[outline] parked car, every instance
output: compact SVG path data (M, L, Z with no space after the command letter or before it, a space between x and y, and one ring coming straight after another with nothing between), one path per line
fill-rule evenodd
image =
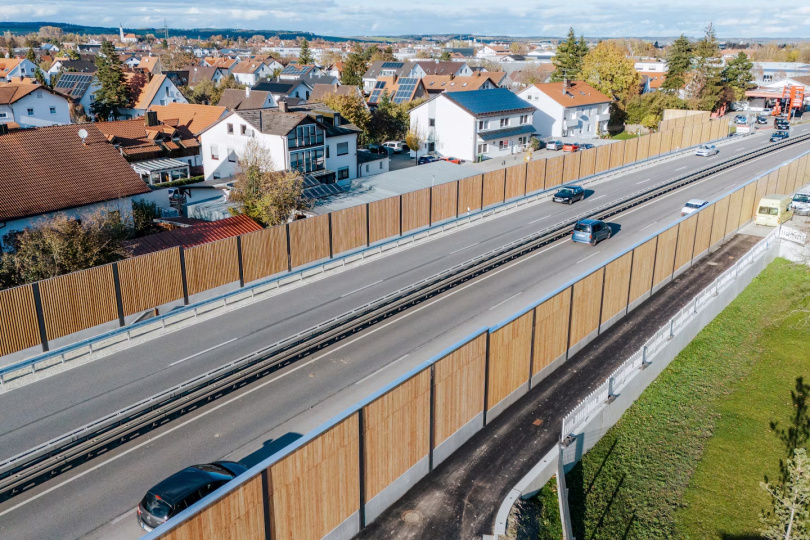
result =
M423 155L425 156L420 156L417 161L417 164L420 165L435 162L439 160L440 159L435 156L431 155Z
M562 141L556 140L558 141L550 141L546 143L546 149L550 150L554 150L557 151L562 149L563 145Z
M789 133L790 132L781 130L779 131L774 132L770 139L771 142L778 142L784 139L790 138L789 137Z
M768 123L768 117L766 116L758 116L755 123L763 125Z
M791 207L796 215L810 215L810 189L797 192L792 198Z
M189 506L200 500L237 476L245 472L247 468L237 462L223 461L219 461L208 464L196 465L188 467L167 478L148 490L146 494L137 507L137 517L140 527L145 531L149 532Z
M407 144L403 141L390 141L383 143L383 147L390 149L395 154L401 153L407 149Z
M594 246L602 240L610 238L612 234L611 228L605 223L599 220L585 219L581 219L575 225L572 234L572 241L580 243L588 243Z
M368 144L368 150L373 153L392 155L393 151L386 147L382 145L372 144Z
M740 114L742 115L737 115L735 118L735 123L740 124L746 124L747 122L747 117L748 116Z
M584 188L577 186L564 186L556 192L552 198L553 202L565 203L570 205L577 201L584 199Z
M585 150L595 148L595 145L590 143L584 143L579 146L580 148L580 150Z
M463 160L453 157L446 156L444 157L439 158L440 160L445 161L456 164L460 164L464 161Z
M705 206L709 204L709 202L705 200L697 199L692 199L687 201L681 211L681 216L685 216L697 211Z
M695 156L710 156L718 154L719 150L713 145L701 145L695 152Z
M579 150L580 146L576 143L565 143L563 146L562 150L568 152L575 152Z

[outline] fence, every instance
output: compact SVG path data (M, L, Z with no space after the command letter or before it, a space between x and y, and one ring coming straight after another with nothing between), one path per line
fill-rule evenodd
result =
M444 221L501 204L508 200L527 196L618 167L668 154L699 143L724 137L722 122L716 121L706 133L682 143L684 127L665 137L658 133L629 141L622 141L572 154L520 164L390 198L192 248L173 248L7 290L0 292L0 355L6 355L38 347L43 351L62 345L66 336L91 329L102 331L125 326L147 311L157 308L163 310L195 301L229 287L234 289L324 261L416 232Z
M219 538L348 538L379 516L381 512L532 387L637 304L752 218L755 204L745 204L744 189L768 180L770 171L637 244L600 267L587 272L499 324L478 331L419 366L255 467L227 486L179 514L166 525L148 535L146 539ZM685 310L648 342L641 356L634 356L571 413L564 423L566 432L581 424L637 367L658 350L688 314ZM694 243L702 215L712 216L704 223L714 241L706 245ZM810 170L806 154L801 156L796 178L806 179ZM731 272L717 279L717 287L722 287ZM714 212L722 204L723 212Z

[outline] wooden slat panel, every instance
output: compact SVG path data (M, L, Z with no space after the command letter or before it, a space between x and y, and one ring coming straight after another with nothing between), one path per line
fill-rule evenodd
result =
M767 178L768 178L767 191L766 195L775 194L777 193L778 177L778 171L773 171L775 172L770 173Z
M594 174L597 154L597 148L591 148L580 152L581 156L580 169L580 178L585 178Z
M288 270L288 259L286 239L286 227L282 225L246 234L241 237L243 270L244 279L246 283Z
M678 127L673 129L671 135L671 145L670 150L675 151L679 150L686 145L683 144L683 136L686 129L682 127Z
M658 235L658 240L653 285L657 285L672 275L678 236L678 226L676 225Z
M798 188L798 174L800 163L799 159L795 159L789 164L788 169L788 178L786 192L787 194L792 195Z
M756 192L753 205L752 206L752 213L755 218L761 199L765 197L768 193L768 189L769 177L767 176L761 178L757 180L757 185Z
M745 223L753 218L753 207L757 184L756 182L751 182L744 188L744 192L740 215L740 220L738 226L742 226Z
M0 291L0 355L5 355L29 348L41 343L32 288L30 284Z
M694 244L696 229L698 218L698 214L693 214L688 218L679 224L679 228L674 267L675 271L691 261L694 250Z
M530 311L490 334L489 357L489 374L487 404L487 411L528 381L529 377L532 342L532 312Z
M114 287L112 265L105 265L45 280L40 282L40 291L44 319L48 339L54 339L118 319L117 306Z
M560 185L562 182L563 168L565 156L562 155L547 159L546 174L546 181L545 185L546 189Z
M545 186L545 177L547 161L546 159L538 159L528 163L527 170L527 185L526 189L527 193L531 193L535 191L543 190Z
M602 312L600 324L602 324L621 312L627 307L627 303L630 281L630 275L633 252L629 252L616 259L607 264L605 268L605 274L604 287L602 299Z
M682 147L686 148L697 144L697 139L699 139L700 127L693 124L691 124L684 127L682 141ZM696 138L695 133L697 133L697 137Z
M459 190L458 215L477 210L481 208L482 194L482 187L483 175L478 175L466 178L459 181Z
M711 122L706 122L702 124L701 137L701 142L706 143L712 139L711 134L711 130L713 126Z
M458 205L457 201L458 189L458 182L450 182L432 187L432 197L431 202L432 206L431 217L433 224L446 219L456 217L456 213Z
M359 205L335 211L331 213L332 247L334 255L363 246L367 246L367 211L365 205Z
M660 154L664 154L669 153L672 149L673 131L669 130L661 133Z
M633 138L625 141L625 146L623 164L628 165L637 162L637 157L639 138Z
M739 225L742 201L743 199L744 189L741 188L731 194L730 199L726 225L725 227L726 235L731 234Z
M226 239L197 246L184 250L184 254L186 273L187 288L189 296L239 280L238 256L235 236Z
M656 237L635 248L633 256L633 264L630 288L629 302L632 303L650 291L655 262L657 239Z
M595 174L606 171L610 168L611 159L610 156L611 152L612 144L605 144L597 147L596 146L597 156L595 167Z
M413 377L364 407L364 447L365 501L370 500L429 453L430 440L430 369L425 369Z
M565 354L567 348L571 295L571 288L569 287L536 307L533 370L532 376L538 373L556 359Z
M781 166L778 171L776 193L783 194L788 194L787 184L789 176L789 166Z
M293 268L315 261L329 257L329 231L328 214L291 222L289 226L291 264Z
M723 124L726 123L722 120L716 120L711 122L711 135L710 133L711 140L716 140L720 139L723 135L722 130Z
M430 188L425 188L420 190L403 194L402 196L402 233L404 234L412 230L429 225L430 213Z
M725 226L727 218L730 197L727 196L714 204L715 208L713 222L712 226L711 241L710 245L713 246L723 239L725 236Z
M161 536L161 540L264 540L265 532L261 475L257 475L224 497L201 512L188 519L182 524L168 533ZM273 538L282 538L280 535Z
M484 333L460 347L435 363L434 382L434 448L440 444L483 411L483 404L485 380L486 344L487 334Z
M698 217L697 230L694 245L693 258L708 249L711 244L711 235L715 205L711 205L698 212Z
M564 165L563 178L564 184L579 179L579 171L581 160L581 156L580 152L574 152L564 156Z
M657 157L661 152L661 145L663 136L661 132L652 133L648 136L649 140L648 158Z
M506 184L505 188L506 192L506 200L522 196L526 193L526 179L527 165L523 163L506 168Z
M123 311L126 316L147 310L183 298L183 292L179 248L172 248L120 261L117 263L121 290ZM285 270L286 268L286 246L285 248Z
M268 468L268 499L270 506L271 535L274 540L319 540L359 510L360 489L359 482L359 429L358 414L356 413Z
M369 235L371 244L400 234L400 197L396 196L369 203Z
M611 149L610 168L613 169L620 167L624 164L624 155L625 151L626 141L623 140L611 143Z
M638 138L638 146L636 156L636 161L641 161L647 159L650 155L650 135L646 135Z
M574 284L572 302L570 340L570 344L574 345L597 329L599 325L600 308L604 275L604 267L603 267Z
M499 169L494 171L490 171L484 174L483 189L483 206L486 207L493 204L503 202L504 198L505 169Z

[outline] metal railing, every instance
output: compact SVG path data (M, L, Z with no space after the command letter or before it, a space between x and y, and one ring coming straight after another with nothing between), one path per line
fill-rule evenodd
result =
M807 240L807 234L797 230L783 225L780 228L780 239L784 239L801 245L805 245Z
M725 271L691 300L653 335L643 346L618 367L611 374L597 389L576 406L563 418L561 428L561 440L570 442L576 429L588 420L594 412L600 409L615 397L620 391L645 365L650 363L657 352L681 329L707 306L709 301L735 281L741 269L745 269L766 254L772 242L780 238L781 234L780 230L774 230L750 250L731 267ZM603 389L608 388L607 396Z

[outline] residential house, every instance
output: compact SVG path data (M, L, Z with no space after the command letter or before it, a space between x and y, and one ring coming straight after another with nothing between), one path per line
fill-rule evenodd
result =
M194 137L198 137L206 129L228 114L227 108L223 106L217 106L194 104L173 103L166 105L154 105L149 109L156 112L158 116L158 120L165 125L185 127Z
M376 84L380 78L390 78L399 76L401 71L405 67L405 62L380 61L376 61L371 63L363 76L363 88L364 92L369 93L374 90Z
M385 154L374 153L367 150L362 150L357 152L357 178L365 178L388 172L390 171L390 157Z
M254 90L247 86L244 90L240 89L225 89L217 105L233 110L261 109L268 108L277 107L277 103L273 95L270 91Z
M34 78L39 67L26 58L0 58L0 82L10 82L14 79L27 78Z
M206 57L204 60L204 65L211 67L219 68L225 76L231 75L234 68L239 63L238 59L226 57Z
M499 83L505 76L505 72L474 72L473 76L454 77L451 75L430 75L426 76L421 79L426 91L430 95L434 95L446 91L465 91L491 89L499 87Z
M291 63L284 68L279 75L277 79L284 80L299 80L304 77L323 76L324 74L322 70L316 66L312 65L305 65L293 64Z
M93 120L94 116L91 110L94 100L94 96L101 86L95 73L84 73L64 72L58 79L55 84L53 90L69 99L75 104L81 107L81 112L88 118Z
M231 72L238 83L250 86L252 86L261 80L272 76L273 71L268 65L261 61L253 60L246 60L241 62L233 68Z
M641 76L641 93L643 94L660 90L666 77L666 73L656 72L639 72Z
M641 73L667 73L668 67L666 61L655 59L639 59L634 63L635 70Z
M776 82L790 78L810 76L810 64L797 62L753 62L754 66L752 72L755 76L754 83L759 86L763 86L769 83Z
M336 62L326 70L326 74L333 76L339 80L341 79L344 67L344 62Z
M3 224L3 234L13 233L32 226L41 218L63 212L72 217L103 208L129 209L133 197L148 196L150 189L138 176L117 150L110 145L95 124L65 125L12 131L0 136L0 156L4 156L0 168L0 220Z
M297 79L289 79L285 80L279 79L273 79L265 81L261 81L252 87L252 90L265 91L270 92L276 102L286 98L297 98L303 100L308 100L312 91L312 87L305 82Z
M482 58L486 59L505 55L511 52L507 46L494 44L490 44L488 45L484 45L476 54L476 58Z
M177 247L189 248L195 246L261 230L264 228L244 214L215 221L207 221L190 218L167 218L160 221L173 227L169 230L127 241L127 245L133 256L137 256Z
M499 62L509 63L514 62L527 62L527 57L523 55L515 54L506 54L508 55L499 56L497 60Z
M140 57L133 52L127 52L119 54L119 57L124 67L129 70L134 70L140 63Z
M227 76L223 70L217 67L203 66L197 66L195 65L182 68L188 75L187 83L188 87L193 89L196 85L205 80L211 81L214 84L218 84L221 80Z
M410 128L425 137L425 144L419 151L435 152L441 156L450 156L469 161L502 157L524 148L535 129L532 123L535 109L532 105L505 88L455 92L444 92L410 111Z
M46 78L49 82L53 79L55 75L61 72L66 73L97 73L97 68L94 61L88 60L56 59L44 74Z
M567 83L561 82L534 84L529 86L518 94L537 109L534 115L534 126L537 133L544 137L563 137L567 136L586 137L597 137L601 133L606 131L610 115L609 110L611 99L582 81L568 81Z
M127 74L127 80L132 90L133 100L130 108L121 111L125 118L128 117L143 116L149 108L155 105L166 105L170 103L188 103L187 99L183 96L178 87L173 83L171 79L161 74L153 76L147 83L144 74Z
M0 125L26 128L70 124L71 122L69 101L63 96L35 82L0 83ZM4 166L2 157L0 159L0 167Z
M148 74L150 76L154 76L162 73L162 67L159 56L142 56L138 65L135 69L136 71Z
M400 78L415 78L420 79L429 75L440 75L457 77L473 75L473 70L464 62L429 60L420 60L404 62L392 62L378 61L371 64L363 76L363 91L370 94L376 88L379 81L396 80Z
M421 78L403 77L400 78L394 77L379 79L367 100L368 105L374 107L382 100L385 94L392 102L398 104L413 101L427 96L427 92Z

